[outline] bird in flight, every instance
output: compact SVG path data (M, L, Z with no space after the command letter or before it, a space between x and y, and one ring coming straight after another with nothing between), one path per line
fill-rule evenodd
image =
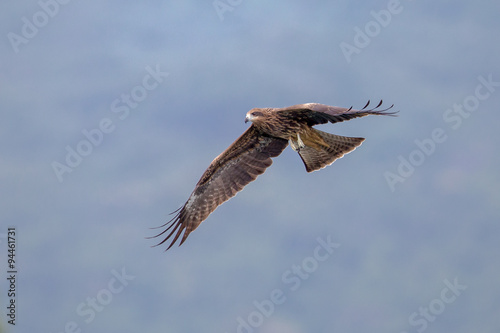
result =
M252 122L251 126L223 152L215 158L201 177L186 203L174 212L175 216L165 224L157 228L166 228L162 232L152 238L167 235L157 246L173 238L167 250L182 236L179 246L183 244L189 234L197 228L218 206L234 196L248 184L253 181L272 164L272 158L278 157L290 142L290 147L300 155L307 172L319 170L331 164L337 159L350 152L360 145L366 139L357 137L348 137L331 134L312 128L315 125L340 122L369 115L393 115L397 112L388 112L394 105L381 110L382 100L376 107L369 109L370 100L362 109L345 108L314 103L301 104L283 108L254 108L247 112L245 122Z

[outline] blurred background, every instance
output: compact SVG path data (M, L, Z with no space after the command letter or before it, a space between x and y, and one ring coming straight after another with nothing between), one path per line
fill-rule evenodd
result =
M0 70L1 228L0 233L2 330L6 332L373 332L498 332L500 303L498 277L500 272L499 113L500 91L499 2L441 1L256 1L237 0L168 2L30 0L0 5ZM400 113L398 117L370 117L318 127L325 132L367 138L360 148L321 171L307 174L298 155L288 147L267 172L214 212L180 247L150 247L157 242L146 238L158 232L149 228L166 223L170 213L184 204L208 164L246 129L244 114L253 107L280 107L309 102L358 108L381 99ZM16 228L16 298L9 297L7 227ZM12 298L16 303L16 326L10 325L7 306Z

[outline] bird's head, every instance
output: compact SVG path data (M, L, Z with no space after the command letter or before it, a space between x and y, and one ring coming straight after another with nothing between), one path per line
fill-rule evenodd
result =
M247 123L249 121L254 122L260 118L262 118L264 115L263 109L258 108L254 108L247 112L245 119L245 123Z

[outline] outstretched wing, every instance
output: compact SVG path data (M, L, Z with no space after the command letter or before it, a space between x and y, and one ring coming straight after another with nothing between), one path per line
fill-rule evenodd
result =
M167 250L178 240L184 230L183 236L179 245L183 243L191 232L197 228L218 206L232 197L266 170L272 163L271 158L280 155L288 144L287 140L268 136L257 130L253 124L229 147L225 151L215 158L202 176L188 200L182 207L175 211L176 215L171 220L161 227L167 228L155 237L170 233L157 245L161 245L173 236L173 239Z
M370 101L361 109L357 110L352 108L345 108L315 103L309 103L296 105L276 110L277 111L295 119L295 120L305 122L310 126L312 126L329 122L334 123L348 120L359 117L363 117L369 115L388 115L393 116L398 112L386 112L393 107L393 105L384 109L379 109L384 101L381 100L377 106L369 109Z

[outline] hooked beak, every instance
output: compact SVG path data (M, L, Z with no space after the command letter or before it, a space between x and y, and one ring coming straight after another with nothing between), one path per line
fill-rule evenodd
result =
M251 114L246 114L245 120L245 124L246 123L250 121L253 122L253 119L255 119L255 116Z

